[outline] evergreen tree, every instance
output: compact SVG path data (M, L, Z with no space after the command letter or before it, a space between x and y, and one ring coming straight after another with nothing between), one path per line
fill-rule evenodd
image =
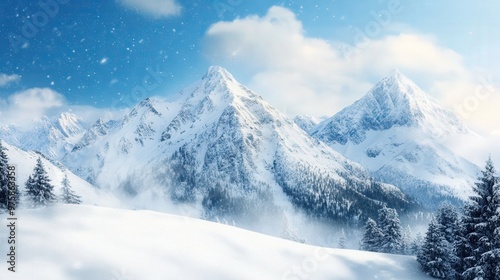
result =
M8 166L8 157L5 151L8 150L2 145L2 141L0 139L0 210L5 209L5 211L8 207L8 185L9 181L8 174L9 173Z
M444 203L439 206L436 216L436 221L441 227L443 231L446 241L451 245L453 245L455 241L455 237L458 229L459 222L458 213L455 207L448 203Z
M362 240L361 249L367 251L377 252L380 251L381 243L383 238L383 234L381 230L377 225L377 224L373 219L369 218L365 224L365 232Z
M347 248L346 247L346 238L347 240L346 235L344 229L342 228L339 238L338 243L338 248L343 249Z
M494 233L493 250L487 254L491 254L491 259L496 259L495 266L495 270L496 276L495 280L500 280L500 178L494 188L495 193L494 198L495 203L497 206L497 212L496 210L497 215L491 220L494 224Z
M473 208L472 204L467 204L464 208L464 214L459 223L458 230L455 239L454 250L455 260L453 264L453 267L457 274L457 279L469 279L464 276L464 272L473 267L477 263L475 251L478 246L478 237L475 231L475 221L479 219L480 213Z
M388 208L384 206L383 208L379 210L379 222L380 228L383 234L380 246L381 252L387 253L398 254L402 253L402 245L403 241L402 236L402 230L396 209Z
M36 207L45 206L54 202L56 198L53 192L53 185L50 184L51 180L49 179L42 162L40 158L38 158L37 163L32 174L26 183L26 194L28 198L32 203L32 207Z
M71 187L66 173L62 181L62 187L61 191L62 193L61 198L60 198L63 203L70 204L80 204L81 202L81 197L75 194Z
M456 262L454 266L461 279L500 279L500 269L498 264L500 263L500 257L498 237L496 229L499 227L500 195L498 185L499 180L495 175L495 169L490 157L486 163L486 165L473 190L475 195L470 198L470 203L465 206L463 216L457 234L455 245Z
M417 255L417 260L427 274L433 277L443 279L454 279L454 272L451 266L452 254L449 244L445 237L445 231L442 226L433 219L430 224L423 244L421 249Z

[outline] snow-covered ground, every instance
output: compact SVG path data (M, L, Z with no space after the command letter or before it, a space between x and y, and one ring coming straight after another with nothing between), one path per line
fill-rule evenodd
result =
M17 230L16 237L17 253L16 272L9 272L5 261L7 252L7 215L0 215L2 225L0 229L2 261L0 267L0 279L58 280L83 279L87 280L178 279L184 280L195 279L214 280L227 279L404 279L430 279L420 270L414 257L316 247L292 242L216 223L148 211L139 211L107 208L84 205L56 205L48 208L32 210L21 210L17 212Z

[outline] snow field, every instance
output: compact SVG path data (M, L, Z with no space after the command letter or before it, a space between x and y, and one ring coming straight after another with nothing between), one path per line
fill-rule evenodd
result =
M17 248L17 265L14 273L7 270L4 261L0 268L0 279L47 279L54 280L91 279L116 280L149 279L202 279L206 280L233 279L290 279L429 279L420 270L414 257L317 247L293 242L233 227L200 220L148 211L137 211L82 205L55 205L47 208L18 211ZM2 256L7 249L7 243L3 239L0 245ZM2 237L7 229L3 225L0 232ZM0 220L6 223L6 215L0 215Z

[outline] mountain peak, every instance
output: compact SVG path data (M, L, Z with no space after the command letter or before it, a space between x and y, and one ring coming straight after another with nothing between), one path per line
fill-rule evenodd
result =
M412 80L402 73L399 69L395 68L386 76L379 81L378 84L383 83L383 84L392 85L407 86L411 85L412 86L417 87Z
M141 108L139 107L144 107L149 108L154 106L155 100L153 98L149 97L146 98L139 103L136 107Z
M206 73L195 87L189 90L191 97L187 99L196 103L206 98L211 98L215 100L219 98L223 98L224 102L230 102L236 98L244 97L245 98L256 98L260 97L237 81L231 73L225 69L219 66L211 66Z
M68 111L69 112L63 112L58 115L58 118L62 120L81 119L77 116L77 115L73 113Z
M220 66L214 65L210 66L209 67L206 74L217 73L225 73L229 74L227 70L224 68Z
M397 69L394 69L391 73L383 78L372 88L368 94L372 94L376 99L387 97L396 98L407 97L405 98L414 97L423 99L427 99L428 97L415 83Z
M344 109L331 118L319 125L312 133L329 142L337 142L344 145L348 140L357 143L364 141L367 131L378 131L387 130L393 127L413 127L430 133L430 135L439 137L451 133L462 133L468 130L458 117L438 104L434 99L429 96L412 81L395 68L388 76L383 78L359 100Z
M365 105L364 110L372 111L376 115L383 116L384 122L393 123L386 128L396 124L406 126L422 123L425 118L434 114L430 111L443 110L435 101L422 90L411 80L395 68L388 76L383 78L359 101Z
M392 76L396 77L400 76L404 76L400 71L398 68L394 68L390 73L388 76Z
M219 66L209 66L208 70L204 76L203 76L202 80L210 80L212 81L217 80L236 81L232 74L224 68Z
M159 101L153 98L149 97L147 97L138 104L133 109L125 118L125 120L127 120L132 117L137 115L141 115L142 116L148 113L151 113L155 115L161 115L161 114L157 109L157 103L159 103Z
M58 115L54 125L67 137L81 133L84 130L88 128L88 125L77 115L71 112L63 112Z

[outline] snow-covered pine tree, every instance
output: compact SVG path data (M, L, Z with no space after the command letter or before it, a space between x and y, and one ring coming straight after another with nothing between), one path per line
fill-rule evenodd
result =
M493 254L495 259L496 259L495 268L496 277L495 280L500 280L500 260L499 262L500 254L500 199L500 179L499 179L494 187L494 191L495 193L494 197L494 201L497 206L497 210L496 212L497 214L492 220L494 224L494 229L495 227L494 233L493 250L488 254Z
M474 189L475 195L470 197L471 203L465 207L464 215L461 222L460 229L455 247L457 258L457 272L461 273L463 279L500 279L498 264L500 260L499 248L495 242L499 238L495 235L495 231L499 222L500 201L494 198L499 196L497 185L499 181L495 173L495 169L490 157L486 163L485 169L475 185Z
M488 239L484 237L479 240L480 249L485 251L481 256L479 263L486 277L492 277L486 279L491 279L500 280L500 202L500 178L496 177L493 165L491 165L491 171L493 175L493 181L484 180L484 184L493 183L492 192L493 190L493 195L489 204L491 206L486 209L487 215L492 214L486 218L486 225L482 226L479 229L485 230L484 234Z
M458 230L455 239L454 250L455 260L453 264L453 267L456 272L456 279L465 279L464 272L473 267L477 261L476 255L474 252L478 245L478 237L475 231L475 223L477 219L479 219L480 214L476 207L475 207L470 203L464 206L464 214L458 225Z
M365 224L365 232L361 242L361 249L366 251L379 252L380 250L383 234L381 230L373 219L369 218L368 219Z
M0 210L4 209L5 210L7 209L8 205L8 185L9 181L8 174L8 157L6 153L6 148L2 145L2 141L0 139Z
M437 221L433 219L430 224L423 244L421 249L417 255L417 260L420 264L424 272L433 277L443 279L454 279L454 272L451 266L452 255L449 244L446 240L445 235L445 231Z
M53 190L54 186L50 184L51 181L48 176L46 171L40 158L38 158L37 163L32 174L26 183L26 194L28 198L32 203L31 207L36 207L45 206L52 203L56 200L56 196L53 194Z
M338 244L338 248L343 249L347 248L346 247L346 238L347 240L346 235L344 230L343 227L339 236Z
M68 204L79 204L82 202L80 196L76 195L72 189L66 173L65 173L64 177L62 181L61 197L60 198L61 202Z
M442 203L439 207L437 211L436 218L436 222L441 226L444 233L445 238L450 245L453 245L455 241L455 236L458 229L459 220L458 215L456 208L452 205L448 203Z
M402 231L398 214L396 210L391 208L384 207L379 210L379 225L382 232L383 236L380 246L380 250L385 253L400 254L402 250Z
M9 173L11 173L9 170L9 161L8 157L6 153L7 148L3 146L1 139L0 142L0 210L6 210L10 208L16 209L19 205L21 195L19 189L16 185L14 197L8 197L12 194L9 191ZM7 205L12 202L15 205Z

